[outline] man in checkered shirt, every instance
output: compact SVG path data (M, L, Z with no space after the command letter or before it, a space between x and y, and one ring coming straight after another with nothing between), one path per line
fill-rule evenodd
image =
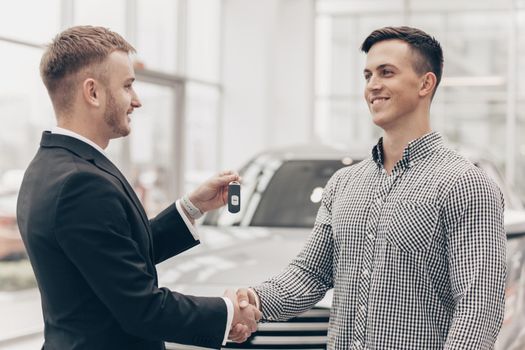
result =
M445 145L441 136L431 131L429 114L432 99L442 74L443 57L440 43L420 30L406 27L387 27L372 32L361 46L367 57L364 77L366 81L364 95L374 123L383 129L384 134L372 151L371 157L355 165L341 169L328 182L312 233L303 250L281 274L250 290L238 290L239 301L259 304L265 320L286 320L312 307L333 287L334 293L328 336L328 349L492 349L501 325L504 309L504 292L506 265L505 250L506 240L503 223L503 197L496 184L481 170Z

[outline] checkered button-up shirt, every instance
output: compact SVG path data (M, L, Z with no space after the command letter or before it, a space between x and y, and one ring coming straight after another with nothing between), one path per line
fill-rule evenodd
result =
M338 171L327 184L313 231L302 251L281 274L254 288L260 298L265 320L285 320L314 306L330 288L335 288L328 335L328 349L492 349L502 322L504 302L506 240L503 223L503 197L497 185L480 169L444 145L439 133L430 133L410 143L389 176L383 167L382 140L374 147L371 158Z

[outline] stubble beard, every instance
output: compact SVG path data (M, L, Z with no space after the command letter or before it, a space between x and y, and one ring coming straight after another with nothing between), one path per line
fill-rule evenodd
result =
M125 115L127 119L127 114L125 110L121 110L117 105L116 101L111 91L107 90L107 94L108 98L106 105L106 110L104 116L104 120L111 129L113 135L117 135L120 137L124 137L130 134L130 128L124 124L124 122L119 116Z

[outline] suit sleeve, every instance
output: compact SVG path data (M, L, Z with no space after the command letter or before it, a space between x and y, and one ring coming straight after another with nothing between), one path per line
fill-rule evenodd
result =
M144 255L139 244L131 235L132 231L129 225L127 204L128 200L109 180L95 174L87 173L77 173L70 176L65 183L58 197L55 224L56 239L66 255L73 262L94 292L113 314L124 330L131 334L148 339L170 341L218 348L222 342L225 330L227 315L226 305L221 298L212 298L188 296L162 288L157 288L154 268Z
M174 203L160 213L154 218L150 222L153 238L153 242L155 265L163 261L199 244L199 241L194 238L184 221L176 207L176 204Z

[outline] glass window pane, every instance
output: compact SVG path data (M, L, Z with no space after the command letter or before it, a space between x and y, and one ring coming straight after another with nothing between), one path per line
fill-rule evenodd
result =
M39 64L42 50L8 43L0 42L0 52L4 53L3 58L3 63L0 67L0 111L3 126L0 130L0 196L0 292L36 288L36 283L29 262L25 256L25 251L16 222L16 201L23 174L29 163L34 156L39 146L42 131L55 125L55 119L50 101L39 74ZM0 313L1 330L13 331L18 327L41 324L41 319L27 320L22 319L10 320L9 328L4 326L10 313Z
M75 0L74 5L74 25L89 25L106 27L126 37L126 0L120 0L107 1L103 0Z
M185 160L186 182L186 190L190 190L217 171L219 150L217 149L218 143L217 137L218 133L218 118L220 93L218 88L204 85L189 83L187 86L186 97L186 112L185 139Z
M168 0L139 0L137 4L137 38L136 42L137 56L144 64L147 69L159 70L169 72L175 72L177 65L177 44L178 1Z
M188 7L187 50L187 75L193 78L197 78L210 81L219 81L219 76L220 50L221 26L220 28L221 16L221 0L192 0L188 2Z
M517 61L517 74L516 78L517 90L517 104L516 108L518 123L517 121L516 140L516 170L514 175L516 186L521 198L525 198L525 114L525 67L523 63L525 62L525 39L525 1L522 7L524 8L517 13L518 24L517 53L516 63Z
M19 0L15 1L3 2L0 14L0 36L26 41L37 44L49 42L57 33L60 27L60 17L61 13L60 8L61 0L50 0L46 1L36 0ZM6 55L2 55L3 59Z
M406 0L316 0L316 9L318 13L335 14L362 14L363 12L368 13L375 11L390 12L395 12L402 11L403 7L407 2Z
M386 25L402 25L402 16L399 12L387 15L372 15L368 13L363 15L349 15L333 17L324 16L317 21L317 34L323 50L328 50L328 53L317 51L317 96L315 120L315 132L323 142L331 144L339 144L361 149L375 141L379 133L377 128L372 124L369 115L363 96L364 86L363 69L365 65L366 55L360 51L360 46L367 35L373 30Z
M327 144L350 147L351 149L355 150L368 152L367 148L380 136L380 130L372 123L367 106L364 100L360 95L355 97L336 99L318 99L316 107L316 132L322 142Z
M42 50L8 43L0 42L0 52L7 53L2 57L3 63L0 67L0 113L2 117L3 126L0 130L0 172L12 169L25 169L38 147L42 131L55 125L55 121L51 103L39 74L39 66Z

